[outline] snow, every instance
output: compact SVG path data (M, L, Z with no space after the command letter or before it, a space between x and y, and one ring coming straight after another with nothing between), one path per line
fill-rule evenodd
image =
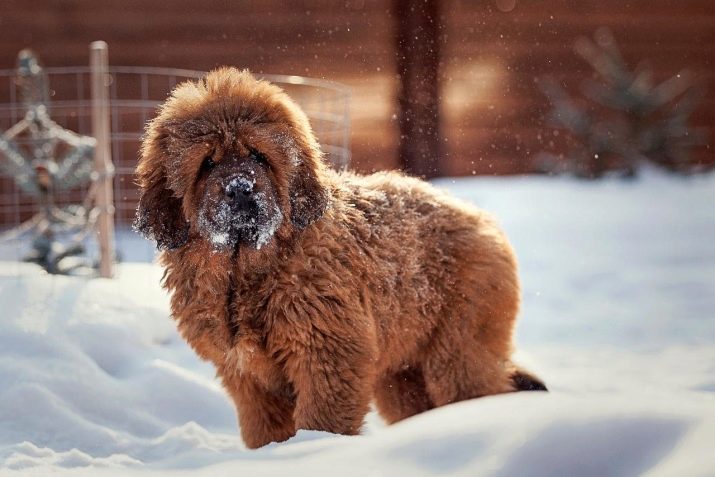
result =
M251 180L244 177L233 177L227 186L227 190L230 188L236 190L246 193L252 192L255 184L255 179ZM250 171L252 175L256 173Z
M549 177L444 179L436 183L494 213L504 226L520 258L525 300L517 335L517 360L546 380L551 392L495 396L447 406L387 428L374 413L369 416L364 436L352 437L302 431L293 439L255 451L245 450L238 434L234 410L208 364L200 362L177 334L168 315L168 298L159 286L161 268L150 263L123 263L115 280L49 276L30 264L0 261L0 475L138 476L189 475L376 475L609 476L613 475L702 476L715 474L711 448L715 438L715 202L715 176L679 178L648 171L640 180L587 182ZM124 256L142 258L144 253L129 249ZM121 243L139 249L142 244L125 238Z
M251 236L251 240L255 243L256 248L260 250L264 245L268 244L283 221L283 215L277 204L273 203L273 210L269 213L269 203L264 192L258 192L254 196L259 209L259 214L266 218L265 222L260 222L256 228L255 233Z
M199 215L199 225L201 230L207 233L209 240L215 248L221 248L225 246L229 243L232 218L233 215L229 205L226 201L213 201L212 206L201 208ZM210 219L207 215L207 211L211 209L215 210L215 216Z

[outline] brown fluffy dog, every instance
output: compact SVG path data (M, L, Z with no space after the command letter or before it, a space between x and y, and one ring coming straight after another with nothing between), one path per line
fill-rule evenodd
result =
M345 434L358 434L372 399L384 418L392 423L438 406L470 398L525 389L545 389L538 380L515 367L510 360L514 322L519 306L519 290L514 253L489 215L443 194L425 182L395 173L379 173L366 177L329 170L322 162L320 149L305 115L281 89L230 67L210 72L204 80L178 85L147 129L137 172L141 195L135 227L147 237L157 241L165 271L164 286L172 293L171 308L181 334L201 357L211 361L237 406L242 436L251 449L292 437L298 429L313 429Z

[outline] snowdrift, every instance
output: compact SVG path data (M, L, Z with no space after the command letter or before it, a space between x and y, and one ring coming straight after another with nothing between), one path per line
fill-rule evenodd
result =
M437 184L497 214L520 256L524 302L517 340L522 351L517 360L543 377L552 392L497 396L446 406L388 428L372 413L362 436L350 437L302 431L292 440L255 451L246 451L241 442L232 405L213 376L212 367L199 361L177 334L168 315L168 298L159 287L160 268L148 263L123 263L115 280L90 280L46 275L31 265L0 261L0 475L289 475L496 475L500 476L715 475L711 451L715 430L715 177L673 178L650 172L634 183L612 180L592 183L553 178L443 179Z

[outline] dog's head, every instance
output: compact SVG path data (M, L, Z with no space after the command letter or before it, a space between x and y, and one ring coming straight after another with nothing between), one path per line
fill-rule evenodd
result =
M322 180L323 168L319 147L305 114L280 88L265 81L257 80L248 72L230 68L222 68L209 73L203 80L179 84L161 107L158 116L148 124L136 172L141 194L134 227L147 238L155 240L160 250L176 249L195 239L207 240L217 250L232 250L240 246L259 249L273 241L276 236L287 236L307 226L322 215L327 205L327 194Z

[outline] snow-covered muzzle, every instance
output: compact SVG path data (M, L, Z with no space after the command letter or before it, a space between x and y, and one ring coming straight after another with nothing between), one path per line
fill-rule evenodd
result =
M278 204L277 193L266 170L267 166L251 156L242 159L231 157L224 158L220 162L201 172L204 176L197 187L198 209L197 230L202 237L211 243L216 250L232 249L239 245L246 245L259 250L270 242L285 218Z

